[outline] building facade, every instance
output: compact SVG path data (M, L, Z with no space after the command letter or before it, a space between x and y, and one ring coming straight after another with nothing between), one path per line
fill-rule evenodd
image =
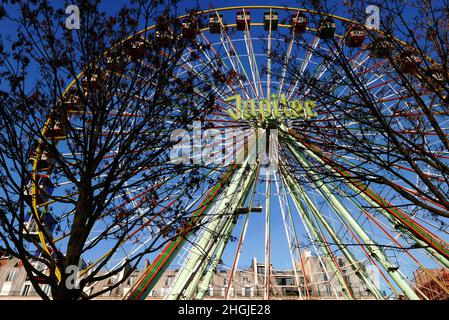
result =
M416 289L417 294L424 298L424 296L430 300L449 300L449 294L443 287L449 288L449 270L442 268L440 269L428 269L426 273L424 270L416 270L414 273L414 278ZM428 274L432 274L432 277Z
M258 263L255 257L250 266L236 271L233 277L231 287L229 283L231 273L229 269L221 268L215 271L204 299L224 299L228 290L229 299L264 299L265 287L269 282L270 292L270 299L342 299L346 298L337 282L336 275L331 272L329 266L321 256L317 256L305 251L295 270L277 270L271 266L269 281L265 281L265 264ZM0 299L9 297L32 298L39 298L27 276L20 260L3 257L0 261ZM348 284L353 292L356 299L374 299L373 295L367 289L364 283L357 277L344 257L337 257L343 273ZM146 299L163 299L169 292L171 286L176 277L178 270L166 270ZM97 299L120 299L127 294L139 277L141 271L135 271L120 286L103 295ZM115 283L121 280L122 274L96 283L84 289L86 293L91 294L106 289ZM50 290L48 285L42 284L41 288L48 294Z

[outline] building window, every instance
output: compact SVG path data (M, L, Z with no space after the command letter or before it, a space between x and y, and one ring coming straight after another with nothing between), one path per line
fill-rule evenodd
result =
M1 288L0 295L1 296L5 296L9 295L10 292L12 287L12 283L7 283L5 282Z
M174 276L172 275L168 276L167 276L165 283L165 286L168 287L172 285L174 278Z
M105 296L111 296L111 291L112 290L108 290L109 288L110 287L103 287L103 290L107 290L109 291L104 292L102 295Z
M346 270L342 270L343 276L345 281L348 285L352 285L351 284L350 280L349 275L348 275Z
M128 285L132 286L135 282L135 281L137 278L136 276L132 276L130 277L129 277L128 281Z
M47 284L46 284L41 287L41 288L43 292L47 295L49 295L50 291L50 286Z
M31 285L27 284L28 285L24 285L22 292L22 296L28 296L31 288Z
M213 296L214 292L213 291L213 287L214 286L210 285L207 291L207 295L209 296Z
M344 267L344 262L342 258L338 258L338 263L340 267Z
M242 278L243 286L245 286L245 287L249 285L249 281L248 277L244 277Z
M249 297L251 296L251 287L245 287L244 290L244 296Z
M223 286L226 287L227 287L228 283L228 279L226 278L224 278L223 281Z
M6 281L10 282L14 281L15 278L17 273L17 268L13 268L9 273L6 279Z
M280 278L276 278L276 284L282 286L292 286L293 284L293 278L289 277L284 277Z

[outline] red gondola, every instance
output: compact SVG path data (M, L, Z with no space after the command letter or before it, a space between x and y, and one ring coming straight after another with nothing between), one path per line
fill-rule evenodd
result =
M117 73L121 74L124 73L126 66L126 60L127 54L121 50L115 49L113 50L107 54L105 61L105 65L107 69L108 70ZM130 57L134 59L136 59L141 56L143 57L144 53L144 52L141 54L137 54L137 52L133 52L133 45L130 43L128 43L128 52Z
M412 48L407 48L401 53L395 57L394 61L399 71L405 74L409 74L416 73L420 64L422 61L421 59L415 51L416 50L410 49Z
M336 25L334 21L331 17L326 17L322 19L321 19L319 24L318 31L318 35L321 39L325 40L333 38L334 35L336 30Z
M304 33L306 30L308 20L307 20L306 16L302 13L297 13L299 14L293 14L292 16L291 23L294 33Z
M83 79L82 80L82 86L85 93L93 92L97 92L100 90L102 83L102 78L99 72L92 72L91 74L85 75Z
M384 59L388 58L391 54L393 47L391 43L387 40L382 38L377 38L370 44L369 44L368 48L370 51L370 56L377 59Z
M223 15L221 14L210 14L209 19L209 30L211 34L220 34L221 32L221 28L223 17Z
M345 36L346 45L350 47L358 47L362 46L363 43L366 35L366 33L362 26L356 24L352 24L348 29Z
M182 37L185 39L192 39L195 37L199 30L199 25L198 20L194 17L188 17L182 24Z
M245 31L247 26L248 30L250 29L250 12L248 11L238 11L236 15L236 20L237 30L241 31Z
M80 112L83 106L82 103L81 99L77 92L76 88L73 87L65 94L64 99L64 103L65 109L67 113L75 113Z

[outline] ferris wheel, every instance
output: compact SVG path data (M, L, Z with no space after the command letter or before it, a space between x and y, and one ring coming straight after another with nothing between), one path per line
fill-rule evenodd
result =
M447 293L449 289L433 273L432 269L449 266L449 248L447 232L425 217L414 214L389 201L382 191L351 178L351 173L340 167L333 154L316 146L320 133L308 131L308 124L331 126L338 132L338 107L331 111L310 99L312 87L298 78L289 76L289 66L294 65L303 76L308 75L316 81L333 81L336 96L349 97L353 91L331 53L337 51L348 59L348 63L387 114L393 114L392 106L404 95L405 89L394 82L395 70L387 58L394 49L380 36L369 43L366 29L360 23L334 15L298 8L275 6L243 6L207 10L179 17L182 22L182 36L195 38L200 50L186 49L177 68L176 75L179 79L191 74L217 94L215 110L186 130L177 131L176 138L187 142L189 161L208 162L206 176L214 177L215 184L200 186L194 198L186 198L181 176L162 175L160 185L164 184L173 192L161 200L153 196L159 185L135 188L131 179L123 188L123 195L114 200L115 208L134 207L133 216L126 219L142 221L116 251L106 267L112 270L123 265L128 257L143 249L159 235L167 232L172 221L163 215L174 199L184 199L192 213L190 225L179 227L177 235L150 257L151 262L127 295L127 299L145 299L165 271L175 265L179 270L165 297L169 299L203 299L216 268L225 267L231 271L223 298L231 298L235 272L257 254L262 259L263 269L261 289L266 300L272 298L272 273L279 261L293 271L299 299L312 299L314 281L304 265L307 251L316 255L324 265L324 273L335 280L329 281L331 292L344 292L340 299L356 299L347 274L355 275L376 300L404 296L409 299L427 299L426 294L413 283L413 273L419 269L433 279ZM52 159L39 143L31 157L34 178L28 189L38 216L32 216L25 222L28 236L34 236L47 251L51 241L55 246L64 241L64 234L53 229L59 221L68 217L56 216L50 208L64 204L48 197L71 187L69 182L52 179ZM168 26L157 24L127 39L129 58L139 60L145 56L145 35L150 32L162 43L174 35ZM69 151L70 137L65 136L63 123L53 118L44 129L43 135L58 140L58 146L68 158L76 156ZM107 77L109 72L127 72L120 64L119 57L111 50L103 57L106 68L101 77ZM65 103L71 110L69 121L75 126L79 97L74 95L73 84L66 90ZM411 50L399 61L404 72L413 73L417 58ZM99 74L81 79L90 91L103 84ZM89 257L92 267L98 265L110 248L106 245ZM97 222L88 241L94 242L109 222L103 220ZM48 240L34 222L37 218L54 237ZM342 160L352 165L360 162L356 154L348 154ZM203 130L203 137L192 143L192 132ZM339 182L319 174L320 170L330 171ZM343 269L336 255L344 256L348 263ZM284 53L281 62L274 54L280 50ZM397 122L398 129L409 130L404 123ZM193 233L191 225L199 224ZM378 277L373 280L372 269Z

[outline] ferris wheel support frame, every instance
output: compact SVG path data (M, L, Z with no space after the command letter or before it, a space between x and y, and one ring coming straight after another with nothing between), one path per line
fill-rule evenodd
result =
M309 171L309 173L314 181L314 183L319 191L334 210L338 211L342 216L350 225L363 242L365 244L367 244L367 248L375 258L384 268L390 275L391 277L409 299L414 300L419 300L419 297L413 290L398 270L397 266L390 262L388 258L383 251L374 240L373 241L358 223L343 204L335 196L321 180L317 174ZM289 143L288 147L297 161L304 167L310 167L311 164L301 155Z
M219 181L208 194L197 210L193 213L193 221L187 230L181 232L181 234L167 244L163 250L148 268L141 275L140 279L124 298L131 300L143 300L147 297L151 290L157 282L181 248L191 234L190 230L194 224L198 222L210 209L213 202L219 195L219 191L232 175L237 167L237 165L231 166L229 170L223 174Z
M354 191L360 194L361 197L375 208L390 221L395 225L399 226L403 226L409 236L419 244L425 243L425 247L428 252L433 255L445 266L449 265L449 249L446 243L441 239L437 239L420 225L409 217L402 211L386 201L370 188L357 179L351 179L351 175L342 169L330 159L326 156L316 147L302 143L297 138L295 131L287 130L296 139L295 144L306 152L310 156L316 160L328 170L337 175L348 180L347 185ZM410 228L405 228L408 224L414 232L411 232ZM321 155L323 158L319 157L317 153Z
M212 279L213 275L216 270L221 259L227 244L237 221L235 218L231 223L231 228L228 229L228 233L224 237L220 239L220 245L214 258L209 268L201 280L197 287L197 293L195 299L199 300L203 299ZM244 190L244 195L240 199L239 207L245 206L246 199L247 199L251 189L255 190L257 183L257 178L260 166L259 162L254 166L256 166L255 170L252 170L251 174L252 174L250 182L247 185L246 190ZM230 288L232 280L230 275L229 283L225 293L225 299L229 299ZM246 218L249 217L250 212L251 214L252 206L253 196L252 196L248 205L248 213L246 214ZM234 271L236 270L231 270L231 275ZM245 219L245 223L249 220ZM241 241L239 244L241 249Z
M348 287L346 282L338 268L334 262L332 258L333 255L331 250L319 229L319 228L312 220L304 203L300 201L300 199L293 194L295 194L294 189L295 184L290 175L283 176L286 180L288 190L290 190L293 196L292 198L298 213L300 215L301 219L309 228L314 238L318 240L318 245L325 258L328 260L328 266L330 266L331 270L336 276L341 288L347 299L352 300L354 299ZM327 274L328 278L331 277Z
M314 217L318 219L327 231L349 262L350 266L356 274L367 286L370 290L376 297L378 299L382 300L383 298L379 290L370 279L368 275L364 266L358 265L357 260L351 252L347 248L343 243L341 239L320 212L319 210L307 194L302 186L295 182L291 175L284 168L283 172L289 179L289 187L290 193L299 203L302 199L302 202L307 204L307 205Z
M449 248L441 243L439 243L417 223L416 225L412 219L412 228L407 228L411 220L404 214L397 216L373 198L373 193L384 203L385 201L371 190L369 194L362 192L362 195L366 201L378 207L380 212L385 216L396 226L400 228L420 245L426 248L428 252L446 266L449 267ZM40 221L40 217L36 200L39 190L36 182L37 164L43 151L41 140L36 151L37 155L33 163L33 183L32 187L33 215L38 223L38 233L41 244L44 251L50 254L49 246L54 246L56 241L44 235ZM235 6L231 7L204 10L196 12L195 15L202 15L213 12L226 11L238 9L270 9L270 17L272 9L276 9L289 11L304 12L332 17L342 21L354 23L354 21L331 14L305 9L281 6ZM265 259L265 297L269 299L269 292L270 252L269 248L270 240L270 234L269 230L270 224L269 218L270 201L268 193L266 213ZM250 60L250 66L256 65L256 60L253 48L251 43L252 39L250 35L248 22L246 22L245 33L245 44L247 45L248 57ZM161 272L173 258L183 243L179 243L175 250L168 253L168 259L164 260L162 269L159 270L153 279L153 286L156 278L160 277ZM214 247L217 253L216 256L221 256L223 252L226 241L223 240ZM250 72L260 80L253 84L261 86L260 75L255 73L259 71L256 66L253 73L253 67ZM341 172L318 157L317 159L336 172L344 176L344 172ZM222 34L226 34L229 41L228 45L233 46L232 40L224 27L223 23L220 18L220 22L223 27ZM347 183L354 191L361 192L359 184ZM239 56L231 58L229 50L225 49L227 54L231 62L236 59L241 63ZM61 279L61 272L56 265L55 273L58 279ZM152 26L137 33L136 35L140 35L149 30L153 29L156 26ZM269 52L271 47L271 21L270 19L269 38ZM207 209L199 215L208 214L210 207L210 203L206 203ZM212 199L213 201L223 193L221 189ZM43 128L42 135L44 136L50 117ZM69 86L63 95L65 95L69 89L78 79L75 79ZM269 55L268 60L269 70L271 67L271 59ZM270 85L271 74L272 73L268 72L268 82ZM269 84L266 91L268 96L271 89ZM313 157L315 154L306 148L306 152L310 152ZM209 274L206 273L202 280L201 284ZM180 20L190 15L179 16ZM239 82L245 92L246 91L242 84L241 78ZM245 73L246 77L252 87L247 74ZM209 268L207 272L213 271L213 268ZM261 89L259 94L263 95L263 90ZM251 25L261 25L258 22ZM283 84L279 88L278 94L279 94ZM292 90L290 97L295 93ZM131 35L127 40L135 36ZM319 76L323 76L324 70ZM253 88L256 95L258 92ZM308 63L303 60L303 64ZM78 78L82 77L82 72ZM297 144L302 144L299 140ZM227 26L233 26L228 23ZM283 27L289 27L287 24ZM403 44L403 41L397 41ZM377 32L383 33L381 30ZM288 55L290 55L290 47ZM269 183L267 186L269 191ZM225 42L222 37L222 42ZM233 176L233 171L230 175ZM46 209L48 212L48 205ZM314 43L317 38L315 37Z
M243 146L243 150L239 150L240 152L237 157L237 161L231 164L225 173L221 176L219 180L212 190L208 193L203 201L193 215L193 220L188 229L184 231L177 238L166 245L163 250L150 266L145 270L137 283L124 298L131 300L144 300L148 295L154 286L187 240L187 239L191 234L191 228L195 226L199 221L211 208L211 206L216 198L220 197L220 192L223 188L226 182L233 179L233 177L242 165L237 164L248 154L250 148L259 141L259 133L257 129L248 146ZM247 156L244 162L245 164L249 159ZM257 155L252 154L253 157Z
M256 169L248 166L249 159L247 158L234 175L230 184L219 200L219 204L216 209L216 213L212 213L211 221L204 226L205 230L199 239L194 244L185 264L178 272L176 279L172 285L167 296L167 300L184 299L188 299L192 297L208 264L206 260L212 260L212 265L216 266L221 258L225 245L234 227L236 218L235 212L239 205L245 202L250 188L254 181ZM215 236L219 240L212 241ZM208 272L214 272L211 267ZM212 257L215 252L216 254L214 258ZM217 253L217 247L220 247ZM250 172L247 172L249 168Z

